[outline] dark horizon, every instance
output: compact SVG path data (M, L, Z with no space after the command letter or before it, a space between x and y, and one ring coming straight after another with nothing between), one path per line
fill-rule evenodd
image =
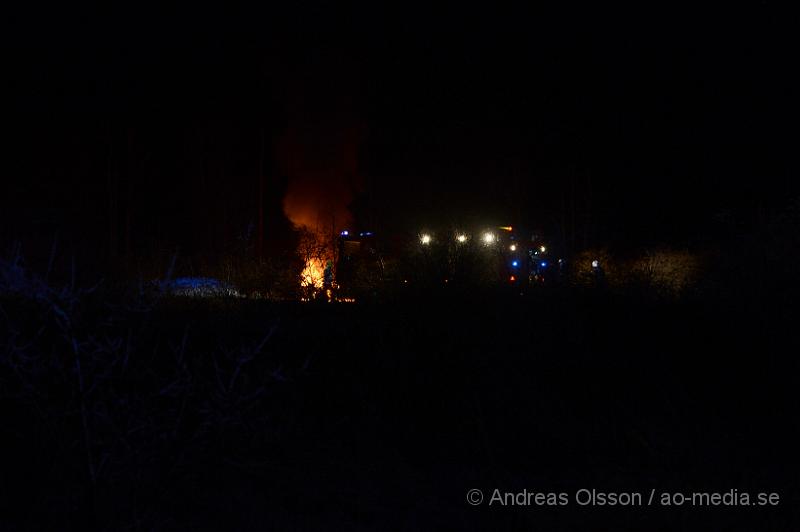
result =
M49 242L55 234L79 247L145 253L161 247L214 257L258 222L259 174L263 166L264 236L269 253L292 246L291 226L282 206L289 188L319 211L330 210L347 223L391 232L462 219L499 219L539 228L549 234L576 233L581 244L625 249L653 245L696 246L722 225L749 226L797 198L797 160L790 155L797 109L791 72L793 18L772 4L754 3L725 10L584 9L571 13L539 8L516 12L385 10L323 7L263 13L192 11L161 12L113 10L105 13L18 13L8 39L11 55L8 129L12 139L3 194L4 239Z

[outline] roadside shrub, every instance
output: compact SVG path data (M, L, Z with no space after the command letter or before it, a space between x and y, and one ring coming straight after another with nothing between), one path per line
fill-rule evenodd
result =
M633 281L642 283L645 287L653 289L663 294L674 295L679 295L687 290L697 279L701 269L698 257L687 250L676 250L663 248L644 251L644 255L632 261L629 268Z

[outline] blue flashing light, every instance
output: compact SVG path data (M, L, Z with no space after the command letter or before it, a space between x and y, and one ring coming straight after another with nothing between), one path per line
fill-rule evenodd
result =
M511 262L513 267L518 267L519 265L519 261L515 260Z
M341 236L349 236L349 232L348 230L345 230L341 231Z
M540 264L541 267L543 268L547 267L547 263L546 261L542 261Z

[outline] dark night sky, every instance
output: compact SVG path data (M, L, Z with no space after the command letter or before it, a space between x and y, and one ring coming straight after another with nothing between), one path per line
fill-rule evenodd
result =
M264 132L268 236L287 231L280 204L290 182L329 179L339 187L356 186L354 212L363 223L383 228L483 216L555 230L574 206L577 218L590 225L593 240L626 247L660 241L686 243L724 211L747 220L758 207L778 207L796 195L796 83L793 79L797 19L769 1L718 8L529 7L524 11L454 6L447 9L332 5L252 12L199 8L150 10L141 6L104 12L40 10L9 15L5 77L12 93L6 99L10 154L4 165L3 211L4 239L59 231L107 246L110 225L118 235L128 223L134 247L181 245L189 250L219 251L253 219L262 128ZM115 183L114 206L109 206L109 174Z

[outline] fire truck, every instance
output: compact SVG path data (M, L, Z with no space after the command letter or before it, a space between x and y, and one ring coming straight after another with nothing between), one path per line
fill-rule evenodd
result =
M490 226L468 229L434 230L424 229L415 234L381 235L369 230L359 231L345 230L339 235L335 268L336 284L340 293L353 297L387 288L451 286L473 286L477 284L502 284L523 288L549 282L558 276L562 262L553 258L549 245L536 233L517 229L511 226Z

